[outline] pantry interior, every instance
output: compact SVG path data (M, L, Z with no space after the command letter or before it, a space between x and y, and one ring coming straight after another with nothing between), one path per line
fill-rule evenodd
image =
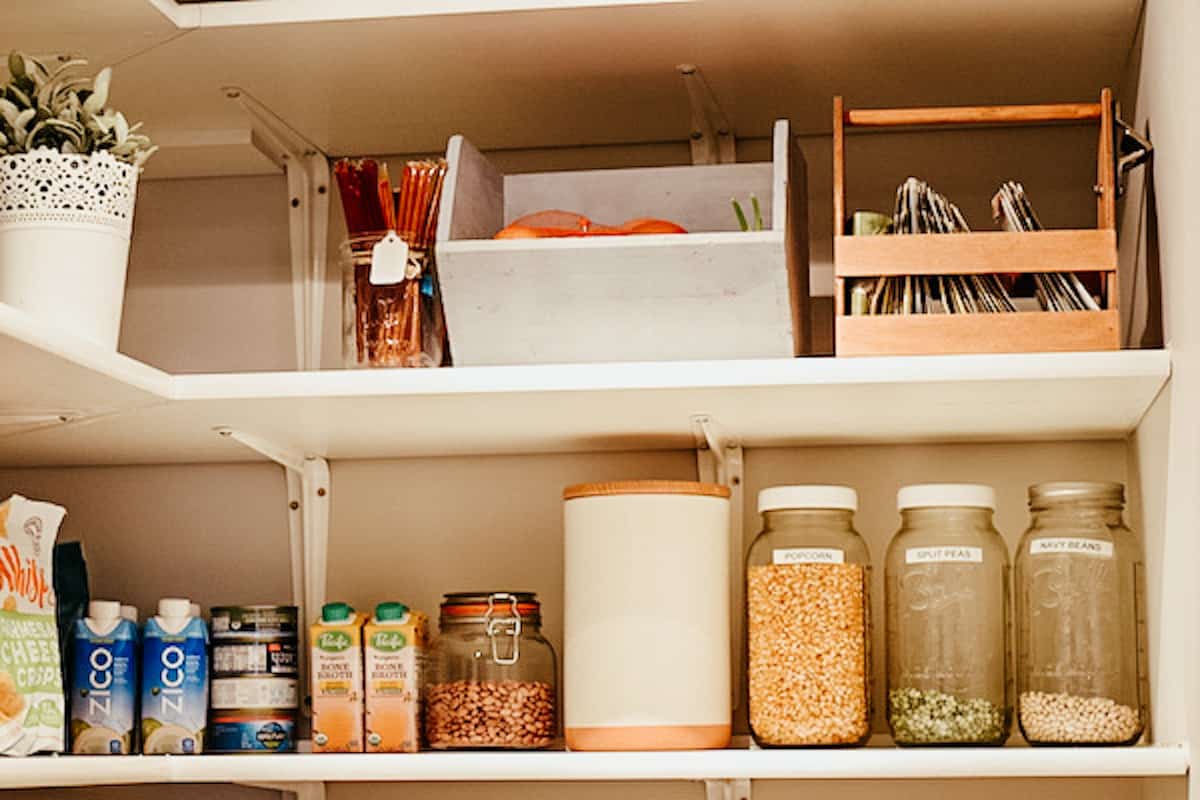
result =
M193 3L129 0L98 11L86 2L10 1L0 13L0 45L42 53L71 51L114 66L122 102L164 145L142 183L118 359L0 308L0 489L66 505L65 538L84 541L95 596L116 596L148 613L159 596L187 595L206 608L226 602L284 603L293 597L286 471L216 427L228 426L329 460L326 596L366 608L392 598L432 613L443 593L496 585L538 592L549 638L562 650L562 486L635 477L694 480L703 469L740 475L744 544L760 526L752 500L762 487L788 483L846 483L862 498L856 521L872 553L875 649L882 651L882 556L897 525L895 490L904 483L972 481L998 489L997 527L1012 548L1027 523L1026 486L1059 478L1124 481L1130 493L1128 519L1145 544L1152 744L1130 749L899 750L734 752L599 759L568 753L389 756L263 767L258 756L147 768L61 758L0 762L0 783L13 797L266 797L281 790L353 800L394 796L677 797L891 796L1185 797L1194 791L1187 769L1197 728L1195 547L1200 325L1189 311L1200 299L1190 262L1200 256L1191 185L1200 168L1191 133L1200 122L1200 90L1185 80L1199 67L1200 10L1176 0L940 4L664 2L343 3L332 9L302 0ZM1132 175L1119 214L1124 350L1112 353L526 367L481 371L340 372L336 270L327 274L320 371L297 373L287 179L254 145L249 117L223 87L238 86L332 155L440 153L450 133L467 133L506 172L690 164L688 99L674 65L697 62L736 129L738 161L770 160L771 121L791 118L807 163L814 349L830 353L832 274L830 100L839 93L864 106L1084 101L1112 85L1125 119L1155 142L1153 166ZM1017 175L1033 188L1051 227L1089 226L1093 219L1094 128L1062 125L937 132L874 133L852 138L851 207L885 206L906 174L925 175L979 216L998 181ZM875 660L875 734L883 734L881 659ZM327 240L331 263L344 230L333 204ZM735 711L735 732L746 734L744 697Z

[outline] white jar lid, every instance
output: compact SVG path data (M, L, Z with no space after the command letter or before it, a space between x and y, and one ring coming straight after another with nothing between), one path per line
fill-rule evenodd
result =
M797 485L771 487L761 490L758 496L758 509L760 513L773 510L790 509L839 509L856 511L858 507L857 492L851 487L828 485Z
M995 510L996 504L995 490L990 486L975 484L923 484L906 486L900 489L897 496L897 505L899 510L934 507L971 507Z

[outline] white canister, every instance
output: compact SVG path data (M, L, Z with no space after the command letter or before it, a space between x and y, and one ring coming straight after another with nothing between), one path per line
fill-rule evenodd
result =
M723 748L729 745L731 731L729 489L723 486L681 481L642 480L577 485L564 489L565 587L564 719L567 746L574 750L663 750Z

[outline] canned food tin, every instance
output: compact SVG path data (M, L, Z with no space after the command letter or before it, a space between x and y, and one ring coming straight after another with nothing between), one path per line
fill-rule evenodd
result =
M276 605L215 606L211 610L211 632L214 639L230 637L262 638L276 640L295 639L297 632L298 610L296 606Z
M296 708L298 701L298 681L290 678L247 676L214 679L211 684L211 706L214 710L247 709L267 709L285 711Z
M225 712L213 716L207 751L228 753L247 752L265 753L270 752L290 752L295 750L295 713L240 709Z

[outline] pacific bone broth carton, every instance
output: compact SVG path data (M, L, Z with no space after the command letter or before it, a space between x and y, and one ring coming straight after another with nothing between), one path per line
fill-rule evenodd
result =
M132 750L136 732L137 658L137 628L135 623L123 617L121 604L110 601L92 601L88 607L88 616L76 622L73 640L73 660L71 702L71 752L79 754L129 754Z
M60 752L64 746L65 699L62 679L55 595L53 590L52 557L56 535L66 512L62 507L14 495L0 504L0 754L23 755L43 751Z
M312 729L314 752L364 752L363 732L364 694L362 641L363 621L346 603L328 603L322 609L322 617L311 628Z
M364 627L365 670L366 752L417 752L420 746L422 673L428 644L428 622L426 616L399 603L379 603L374 617Z
M146 621L142 644L142 739L144 754L196 754L202 752L208 711L209 672L207 651L208 635L204 620L192 615L189 600L176 598L166 598L159 601L158 614Z

